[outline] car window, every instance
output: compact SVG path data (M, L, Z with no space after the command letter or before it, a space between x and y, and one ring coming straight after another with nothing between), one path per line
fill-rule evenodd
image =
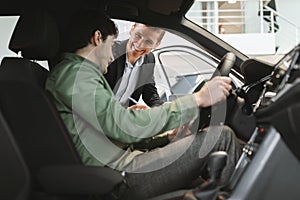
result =
M166 31L165 35L157 49L153 50L156 65L154 75L156 86L161 97L165 100L169 100L169 96L172 94L186 94L191 93L204 79L209 79L217 66L218 60L194 43L190 42L193 39L188 40L180 36L171 30L164 30ZM114 19L119 29L119 35L117 40L123 40L129 38L129 34L130 28L133 23L127 21Z
M157 71L161 71L165 74L166 80L163 88L163 92L161 92L161 96L166 100L169 100L168 96L172 94L180 95L192 93L197 86L203 81L209 79L216 68L217 64L213 59L200 51L196 49L189 48L188 46L176 45L156 50L154 53L157 54L158 64L155 69Z

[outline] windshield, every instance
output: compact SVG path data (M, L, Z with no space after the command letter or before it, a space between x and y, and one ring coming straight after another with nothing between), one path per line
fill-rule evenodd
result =
M187 19L204 28L248 56L262 59L272 63L277 63L282 57L282 55L288 52L300 42L298 34L300 29L297 24L293 22L284 8L284 2L272 0L267 1L259 0L230 0L226 1L214 0L196 0L186 15ZM289 7L293 7L292 3ZM282 8L281 10L277 8Z

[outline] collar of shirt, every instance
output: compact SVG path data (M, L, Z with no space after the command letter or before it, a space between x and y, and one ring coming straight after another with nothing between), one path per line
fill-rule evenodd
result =
M125 67L128 68L133 69L134 67L138 67L142 66L142 65L144 61L144 56L140 57L135 63L133 66L128 60L128 57L126 53L126 60Z

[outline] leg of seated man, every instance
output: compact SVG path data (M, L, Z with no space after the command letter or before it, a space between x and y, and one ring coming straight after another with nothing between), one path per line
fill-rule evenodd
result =
M162 148L158 148L152 151L144 153L136 157L132 163L127 167L126 171L128 172L126 178L130 188L128 192L128 199L144 199L187 187L194 180L206 170L208 156L215 151L226 151L228 154L227 164L222 173L222 177L223 183L228 181L234 169L241 152L240 146L232 130L226 126L214 126L197 134L193 134L168 145Z

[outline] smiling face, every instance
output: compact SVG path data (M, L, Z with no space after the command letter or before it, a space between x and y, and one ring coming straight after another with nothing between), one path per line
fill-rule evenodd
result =
M136 23L131 27L130 34L130 38L127 44L127 54L129 61L133 64L142 56L149 53L152 50L156 48L160 43L161 39L163 35L163 30L157 28L151 27L149 27L143 24L140 24Z

